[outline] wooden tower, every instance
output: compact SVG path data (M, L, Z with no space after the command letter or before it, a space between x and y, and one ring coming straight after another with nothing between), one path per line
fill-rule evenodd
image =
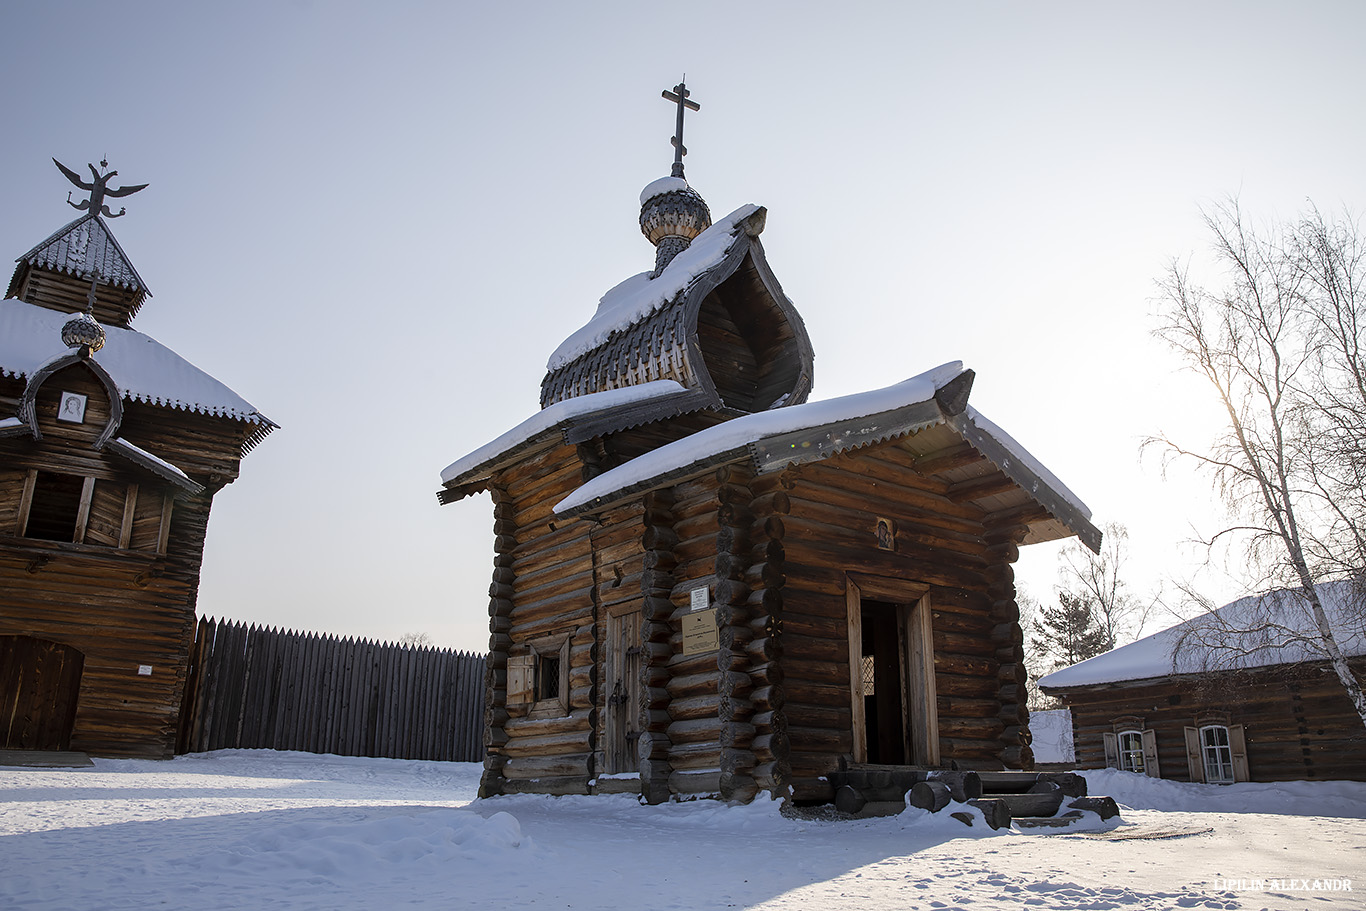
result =
M126 196L142 187L107 188L115 172L101 173L91 165L92 183L61 169L92 197L77 207L88 211L19 258L0 316L0 749L78 750L109 756L169 757L173 752L192 630L204 540L213 494L238 476L241 458L277 426L232 390L130 325L149 292L104 220L117 216L101 203L105 196Z
M705 204L683 177L680 150L671 176L650 184L642 195L641 228L657 247L655 268L622 282L603 297L593 318L550 356L538 414L446 467L438 497L445 504L487 489L494 501L495 552L491 599L484 794L632 792L651 802L699 796L750 799L762 791L813 802L832 798L827 775L849 762L996 769L1031 767L1022 644L1011 568L1020 545L1078 534L1094 548L1100 540L1084 506L1011 438L968 405L974 373L953 362L882 390L810 403L814 356L802 321L770 270L760 240L766 210L748 205L713 223ZM667 96L682 107L688 94L682 84Z

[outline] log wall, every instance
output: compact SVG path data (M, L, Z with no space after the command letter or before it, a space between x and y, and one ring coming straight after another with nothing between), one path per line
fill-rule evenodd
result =
M781 481L789 514L781 516L783 535L782 635L786 725L794 796L802 800L831 800L830 786L821 778L854 753L845 582L847 572L929 586L940 757L966 768L1001 769L1006 737L1025 738L1013 703L1003 703L1000 673L1017 659L1013 649L1002 651L1003 642L1019 642L1018 624L1005 618L1014 596L1009 564L1016 552L996 545L981 509L948 499L946 484L915 472L910 455L892 443L787 470ZM874 532L879 517L895 522L895 551L878 549Z
M1333 779L1366 780L1366 730L1337 678L1326 665L1307 665L1296 669L1280 668L1185 677L1140 685L1070 691L1059 694L1072 713L1077 768L1105 768L1103 733L1115 731L1114 720L1126 715L1142 718L1144 729L1155 731L1160 777L1190 781L1183 728L1196 725L1196 716L1204 712L1227 712L1230 725L1243 725L1250 780L1258 781ZM1366 660L1355 659L1352 663L1359 677L1366 675Z
M237 476L245 427L242 422L125 401L121 437L170 461L207 487L202 494L188 495L125 460L90 448L111 413L105 389L85 366L73 365L47 379L35 402L42 441L23 436L0 440L0 601L0 634L31 636L59 642L79 650L85 658L70 748L98 755L167 758L173 754L193 627L202 554L213 492ZM86 531L80 542L40 540L19 536L18 521L25 477L32 470L93 478L90 500L82 507ZM70 424L54 420L62 390L88 395L85 424ZM14 414L24 387L20 379L0 377L0 414ZM121 504L109 496L124 491ZM139 666L151 667L151 674L139 674Z

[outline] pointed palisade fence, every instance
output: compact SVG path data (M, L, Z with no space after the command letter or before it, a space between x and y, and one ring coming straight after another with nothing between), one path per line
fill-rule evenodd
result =
M176 752L182 753L234 748L261 748L344 755L451 761L477 761L483 758L484 655L272 629L206 618L199 620L190 661Z

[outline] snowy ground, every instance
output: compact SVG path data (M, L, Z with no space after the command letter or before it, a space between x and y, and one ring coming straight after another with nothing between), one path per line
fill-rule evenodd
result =
M1366 783L1338 782L1227 786L1184 785L1115 772L1088 773L1092 794L1111 794L1128 808L1119 827L1089 819L1091 831L1078 833L994 832L914 810L894 818L840 821L784 818L770 802L737 808L706 801L646 808L625 797L570 798L512 797L475 801L476 765L348 758L265 751L225 751L160 762L97 760L93 770L0 770L0 909L330 909L582 908L587 909L975 909L1366 908Z

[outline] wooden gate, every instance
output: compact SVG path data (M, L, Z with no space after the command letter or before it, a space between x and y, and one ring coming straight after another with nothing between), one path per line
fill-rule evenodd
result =
M69 750L84 660L83 654L76 649L59 643L27 636L0 635L0 749L17 750Z

